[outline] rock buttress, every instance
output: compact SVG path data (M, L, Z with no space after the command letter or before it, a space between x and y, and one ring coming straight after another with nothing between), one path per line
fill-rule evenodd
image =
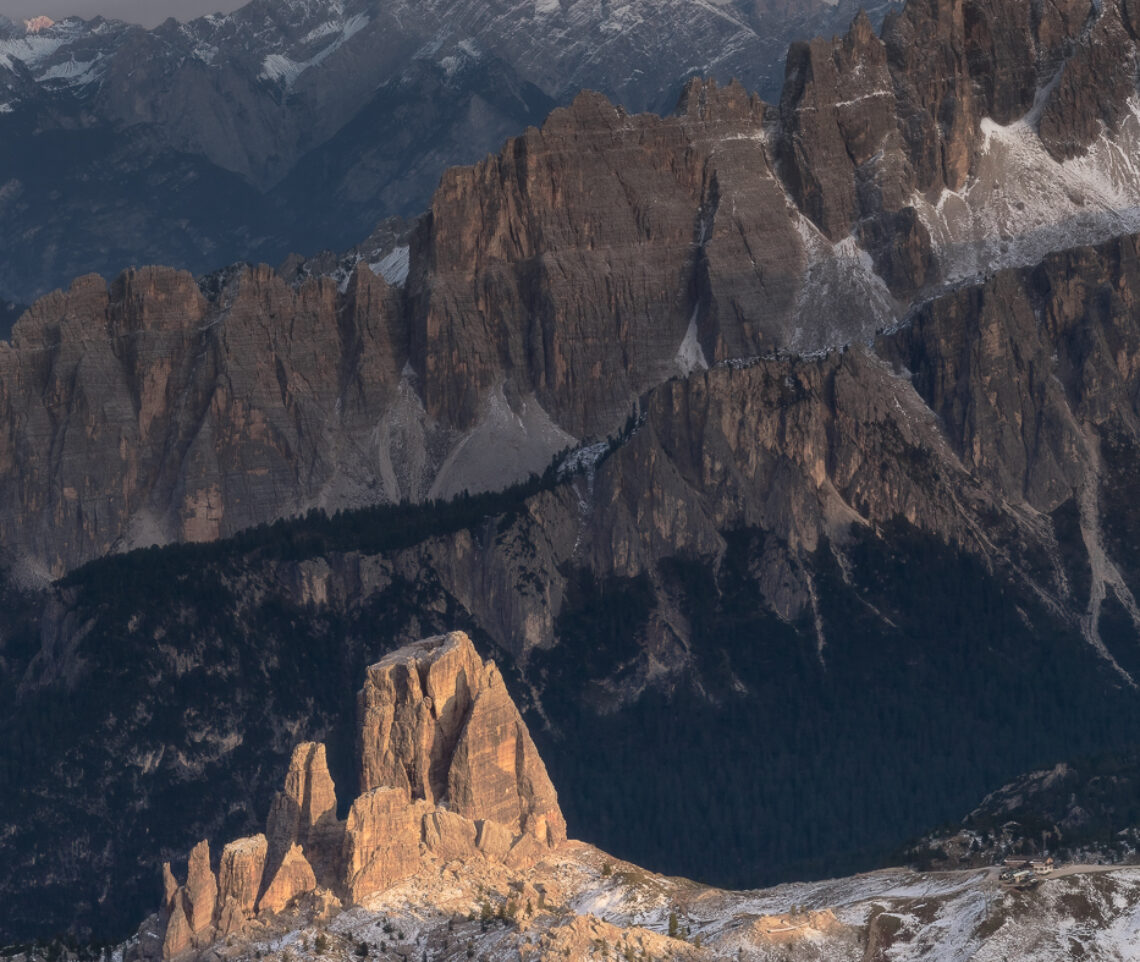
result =
M179 885L167 864L164 869L160 940L140 939L140 956L169 958L204 949L214 941L239 931L255 915L288 911L299 896L320 892L322 897L357 903L419 873L430 860L490 859L515 867L531 865L566 838L565 823L545 767L493 661L483 662L466 634L456 631L401 648L371 667L359 696L361 790L343 823L337 819L337 799L323 744L306 741L295 747L283 788L272 804L265 834L230 842L223 850L217 877L211 869L208 842L202 841L191 854L186 885Z
M408 789L412 797L445 804L449 810L473 821L488 819L519 833L529 833L551 845L565 839L565 823L557 803L557 795L523 721L493 662L482 663L465 633L453 632L400 649L369 669L366 683L359 696L361 787L364 792L383 785Z

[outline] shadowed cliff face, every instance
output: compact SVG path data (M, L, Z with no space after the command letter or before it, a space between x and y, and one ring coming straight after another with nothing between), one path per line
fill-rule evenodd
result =
M665 385L648 396L643 427L594 480L589 509L600 539L578 541L577 554L592 570L627 578L652 573L658 557L679 554L718 559L727 549L719 531L757 528L775 535L781 547L762 592L770 605L790 622L819 604L809 575L798 574L821 544L842 543L850 526L875 528L897 517L1021 579L1083 632L1087 641L1114 665L1099 629L1106 604L1117 605L1140 628L1129 557L1108 542L1127 520L1120 514L1119 459L1137 448L1138 335L1134 300L1140 285L1137 238L1129 236L1103 246L1054 255L1034 269L1000 272L984 284L960 290L918 309L905 328L877 340L873 351L855 347L818 360L774 361L721 368ZM1070 506L1077 514L1076 551L1087 559L1092 583L1071 576L1057 514Z
M3 416L9 427L0 457L6 469L4 536L29 547L28 555L54 573L123 544L210 540L279 513L295 513L339 483L341 500L375 500L369 489L384 484L382 472L340 440L366 436L395 398L402 358L394 293L364 268L342 298L328 279L293 290L267 270L244 271L224 291L224 324L219 303L208 303L191 276L160 268L124 274L109 291L100 278L85 278L34 306L15 329L11 346L0 347Z

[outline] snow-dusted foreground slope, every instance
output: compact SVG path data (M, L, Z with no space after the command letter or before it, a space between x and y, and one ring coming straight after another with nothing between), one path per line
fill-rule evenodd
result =
M258 958L282 962L322 959L350 962L354 959L508 960L601 959L752 960L759 962L862 962L868 960L951 962L1057 962L1077 958L1124 962L1136 959L1140 938L1140 868L1079 867L1044 881L1035 892L1014 891L999 884L996 869L924 874L896 868L844 879L788 885L762 891L727 892L649 873L579 842L569 842L539 865L521 873L483 859L429 863L421 875L371 898L364 906L341 911L334 899L318 896L209 951L224 959Z

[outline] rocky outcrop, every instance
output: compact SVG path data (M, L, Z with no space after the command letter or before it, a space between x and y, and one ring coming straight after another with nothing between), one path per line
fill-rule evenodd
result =
M214 938L215 930L213 925L218 893L217 880L211 868L208 842L203 841L191 852L186 883L178 887L170 897L166 907L169 913L163 945L163 957L171 957L187 950L209 944ZM164 869L164 894L169 893L170 870L168 864Z
M368 894L382 890L415 873L420 864L420 846L423 833L423 821L434 808L424 802L414 803L405 788L383 787L364 792L354 802L348 816L344 840L344 884L348 900L355 903Z
M565 823L543 764L493 662L482 662L466 634L454 632L401 648L372 667L360 696L361 794L354 800L345 823L336 820L337 800L323 744L307 742L295 747L284 784L270 811L266 834L231 842L223 850L218 876L211 871L208 842L202 841L191 853L186 884L178 886L168 864L164 868L161 956L169 959L238 932L254 916L285 912L300 896L321 892L354 904L423 870L426 857L446 862L481 857L517 867L529 865L566 840ZM158 944L148 931L140 952Z
M11 426L0 443L0 472L6 505L0 523L9 543L53 573L121 545L212 540L289 508L280 498L284 490L305 501L338 484L349 498L374 499L362 493L379 482L374 467L365 471L367 457L343 448L337 438L362 433L392 399L402 358L391 351L392 296L385 283L362 267L344 299L327 279L294 290L268 270L245 270L226 287L224 321L188 274L160 268L126 273L108 290L100 278L80 278L67 294L57 294L35 304L14 330L12 346L0 345L0 416Z
M837 43L820 39L792 46L787 60L786 79L781 102L782 133L779 153L790 189L800 207L833 242L847 237L857 219L882 210L898 210L915 186L910 166L901 162L902 135L898 123L898 107L885 44L875 35L866 13L861 13L844 39Z
M228 843L223 849L218 875L217 916L215 926L218 938L223 938L239 928L256 908L262 878L264 874L268 848L267 839L263 834Z
M440 644L440 639L433 639L415 647L402 649L370 668L366 682L358 696L358 716L360 720L360 788L365 792L389 784L434 804L447 799L449 769L466 720L471 710L484 668L469 642Z
M476 853L477 827L470 819L446 810L437 810L429 815L424 821L424 845L446 862L468 857Z
M1129 30L1128 4L1110 2L1097 9L1089 0L1016 4L1000 0L915 0L886 18L880 40L865 17L858 18L844 39L795 45L789 54L777 146L783 177L801 210L834 242L852 233L873 257L876 270L896 296L907 299L939 276L937 249L912 207L916 196L962 191L979 173L979 162L987 149L982 120L1005 125L1023 118L1038 126L1042 144L1059 160L1083 154L1101 135L1122 129L1127 99L1135 94L1135 37Z
M344 827L337 819L335 787L328 771L325 746L317 743L303 743L295 747L283 791L277 795L270 810L266 832L268 840L267 871L270 877L275 877L279 865L283 867L291 852L299 846L304 851L309 865L324 886L334 887Z
M481 682L448 773L448 793L451 806L457 813L474 821L485 819L532 836L547 844L556 844L565 838L565 825L558 809L556 794L518 711L506 691L501 675L493 666Z
M317 880L313 870L301 847L294 843L289 848L273 874L265 891L258 900L257 907L258 911L273 912L283 911L297 896L317 890Z
M1136 6L1132 0L1120 0L1116 3L1104 3L1096 21L1081 40L1075 52L1066 60L1043 108L1039 128L1042 141L1054 156L1063 160L1081 155L1096 141L1104 128L1116 129L1126 114L1128 100L1137 94L1137 32ZM1074 4L1078 10L1087 4Z
M565 825L558 808L556 794L536 749L495 665L483 665L466 635L457 632L401 649L369 669L367 681L358 698L361 721L361 789L366 791L382 785L393 785L433 804L445 804L449 810L471 822L487 819L518 833L530 834L551 845L565 839Z
M1002 925L977 927L977 889L1002 854L1032 847L1032 841L989 826L994 817L979 809L959 836L925 838L931 849L919 856L946 863L940 870L889 868L841 879L795 883L794 893L808 904L790 904L789 886L736 892L653 872L577 842L553 863L518 871L471 862L454 864L439 878L424 878L393 900L330 918L319 910L297 914L212 950L223 959L242 959L279 943L299 947L308 959L314 929L344 953L372 938L415 930L413 959L522 957L530 962L562 962L599 956L668 959L672 962L735 962L739 959L825 959L829 962L858 962L885 957L898 944L910 945L918 962L943 960L948 946L972 945L980 955L1003 957L1008 939L1033 946L1037 958L1054 962L1077 954L1106 962L1132 962L1135 941L1129 927L1140 904L1140 880L1134 867L1104 865L1094 873L1073 865L1053 875L1028 898L1012 886L994 884L990 913L1002 912ZM644 912L645 889L651 889L665 911L651 916ZM1010 802L1030 818L1038 809L1024 805L1024 791ZM1002 841L978 853L978 837L987 833ZM921 911L915 911L914 891L925 890ZM1030 789L1039 787L1040 775L1024 779ZM1084 921L1091 912L1106 923L1091 925ZM963 856L947 860L941 846ZM1005 811L1004 826L1018 830Z

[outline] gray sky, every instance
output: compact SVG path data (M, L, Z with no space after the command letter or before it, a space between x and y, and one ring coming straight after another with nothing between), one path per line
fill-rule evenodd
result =
M183 20L218 11L227 12L242 6L248 0L0 0L0 13L17 20L43 14L58 20L71 14L89 18L99 15L120 19L150 27L156 25L171 16Z

